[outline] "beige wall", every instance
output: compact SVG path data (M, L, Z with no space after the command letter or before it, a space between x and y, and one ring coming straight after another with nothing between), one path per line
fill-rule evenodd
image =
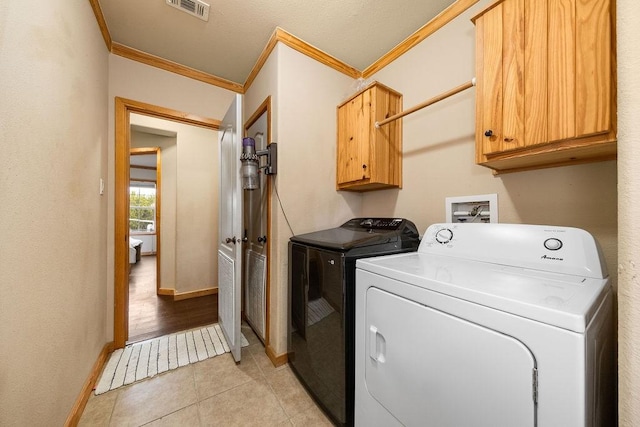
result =
M619 258L618 262L619 278L618 292L619 376L619 426L630 427L640 425L640 282L638 277L640 256L640 226L638 220L640 193L640 99L640 52L638 22L640 18L640 3L634 0L619 0L617 13L618 47L618 124L619 236Z
M106 309L107 323L106 327L108 339L113 339L114 260L114 174L115 168L114 100L116 96L209 118L222 119L234 96L233 92L158 69L114 55L109 55L108 130L108 169L107 246L107 300Z
M0 2L0 118L0 329L0 426L26 426L63 425L107 338L105 333L107 196L99 196L99 179L107 176L107 51L89 3L62 0L40 1L27 0L20 2Z

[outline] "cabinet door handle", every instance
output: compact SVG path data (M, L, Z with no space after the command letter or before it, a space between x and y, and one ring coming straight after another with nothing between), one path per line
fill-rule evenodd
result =
M491 129L484 131L484 135L487 137L489 137L493 136L493 131Z

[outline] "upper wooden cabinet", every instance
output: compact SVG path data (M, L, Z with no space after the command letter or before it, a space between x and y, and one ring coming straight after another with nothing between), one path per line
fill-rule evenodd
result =
M610 159L616 159L615 43L614 30L615 0L498 0L472 19L476 26L476 162L493 169L498 173Z
M394 121L379 128L375 128L375 123L400 112L402 108L402 95L378 82L375 82L353 96L337 107L337 190L365 191L402 186L402 145L401 120Z

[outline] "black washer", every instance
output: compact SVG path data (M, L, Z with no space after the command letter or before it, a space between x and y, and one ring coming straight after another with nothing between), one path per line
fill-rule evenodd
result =
M335 424L351 426L354 422L355 341L355 264L357 259L361 258L416 251L419 244L419 235L416 227L411 221L400 218L353 218L340 227L294 236L289 241L289 299L288 361L293 371L312 396Z

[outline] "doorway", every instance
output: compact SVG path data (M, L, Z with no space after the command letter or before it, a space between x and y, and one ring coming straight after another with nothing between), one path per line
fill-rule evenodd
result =
M129 265L129 297L128 342L137 342L157 336L163 329L159 322L164 316L158 309L158 290L160 286L161 242L160 236L161 226L160 222L161 216L162 172L161 147L139 147L141 138L144 142L145 130L139 131L132 124L131 135L129 200L129 228L130 232Z
M141 115L158 118L217 131L220 124L219 120L199 117L186 113L135 101L116 97L115 132L115 221L114 296L114 348L123 348L128 339L129 323L129 252L130 230L128 218L130 205L129 200L131 136L131 113L137 113ZM182 302L199 296L215 294L215 289L208 289L191 292L185 292L180 295L162 290L166 289L157 285L158 294L172 294L166 295L166 299ZM163 250L163 259L165 256L167 250Z
M269 322L270 276L269 257L271 245L270 231L271 217L271 202L272 182L271 178L263 173L259 173L259 185L257 189L243 191L244 217L243 255L244 263L244 268L242 280L243 292L243 308L244 318L265 346L269 346ZM269 95L244 124L244 136L254 138L256 151L265 150L268 143L272 142L271 121L271 98ZM260 159L260 167L264 166L264 159Z

